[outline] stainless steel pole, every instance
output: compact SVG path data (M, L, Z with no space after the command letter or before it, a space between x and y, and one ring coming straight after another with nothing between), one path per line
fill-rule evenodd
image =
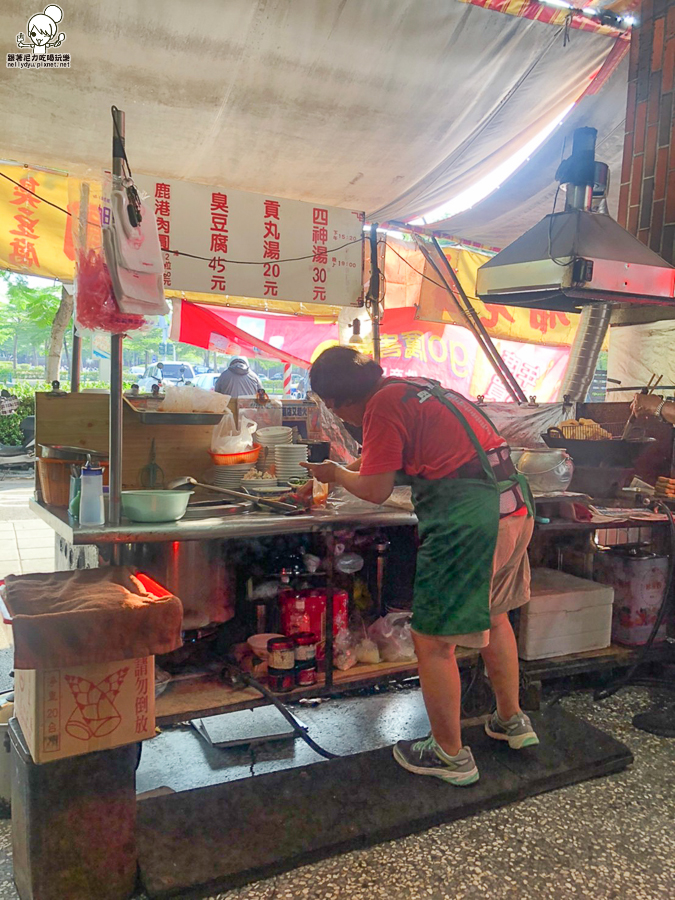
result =
M80 388L81 348L81 338L77 332L77 328L75 322L75 316L73 316L72 350L71 355L71 392L78 392ZM87 245L88 218L89 204L89 183L83 182L80 188L79 231L79 239L81 247L86 249Z
M111 339L110 411L109 418L109 522L113 525L119 525L121 517L123 401L122 392L122 372L123 334L113 334ZM122 165L125 135L125 113L113 107L113 145L112 161L113 187L119 187L119 181L122 176Z
M373 356L376 362L380 363L381 353L380 328L380 275L378 255L377 230L377 224L372 223L369 237L370 247L370 284L368 292L368 298L372 323L373 347Z

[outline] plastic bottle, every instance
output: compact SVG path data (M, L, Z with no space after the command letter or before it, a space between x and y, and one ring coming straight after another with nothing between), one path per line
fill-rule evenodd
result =
M103 494L103 469L87 465L81 469L81 490L79 514L80 526L104 525L105 520Z

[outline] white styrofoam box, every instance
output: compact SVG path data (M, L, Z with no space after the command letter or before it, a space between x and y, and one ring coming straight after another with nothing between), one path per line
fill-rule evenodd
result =
M558 571L544 568L532 570L530 602L521 608L518 644L519 656L525 660L542 659L609 647L611 640L611 629L614 592L612 587Z

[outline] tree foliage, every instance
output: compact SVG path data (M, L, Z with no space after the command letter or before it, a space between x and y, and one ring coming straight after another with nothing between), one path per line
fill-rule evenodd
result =
M30 357L42 352L46 340L49 336L53 320L60 303L61 295L60 287L49 286L36 288L30 287L25 277L2 271L0 277L0 347L6 355L11 357L16 368L19 354Z

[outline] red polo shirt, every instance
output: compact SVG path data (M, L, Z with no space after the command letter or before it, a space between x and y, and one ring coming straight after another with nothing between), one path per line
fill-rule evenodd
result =
M361 475L371 475L401 470L410 476L419 476L431 480L454 477L456 470L476 456L476 451L463 426L453 413L433 397L420 403L416 390L409 385L393 382L380 389L368 402L363 423L363 438ZM466 399L450 395L449 399L460 411L469 424L484 451L493 449L506 443L477 409ZM426 383L421 379L415 379L422 391Z

